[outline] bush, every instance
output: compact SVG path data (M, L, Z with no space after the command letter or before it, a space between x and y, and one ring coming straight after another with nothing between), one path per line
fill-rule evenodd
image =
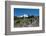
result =
M20 21L19 19L17 22L16 20L16 24L21 22Z

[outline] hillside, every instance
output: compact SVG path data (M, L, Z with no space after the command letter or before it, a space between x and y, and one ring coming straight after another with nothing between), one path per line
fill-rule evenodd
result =
M21 17L14 16L14 27L35 27L39 26L39 16L35 16L31 15L33 16L23 17L25 16Z

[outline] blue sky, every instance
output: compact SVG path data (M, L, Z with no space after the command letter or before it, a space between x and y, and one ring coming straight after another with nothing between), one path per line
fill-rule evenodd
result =
M31 16L31 15L38 16L39 16L39 9L31 9L19 8L14 8L14 16L20 16L25 14L29 15L28 14Z

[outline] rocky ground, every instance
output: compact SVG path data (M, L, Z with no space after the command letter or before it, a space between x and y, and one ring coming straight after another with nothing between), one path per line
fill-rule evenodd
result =
M39 17L35 17L31 18L26 18L15 20L14 21L14 27L35 27L39 26Z

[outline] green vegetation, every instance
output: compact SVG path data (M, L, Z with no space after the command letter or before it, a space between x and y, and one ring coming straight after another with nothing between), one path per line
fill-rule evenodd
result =
M28 24L30 26L31 25L35 26L39 26L39 16L35 16L31 15L33 16L24 17L20 17L14 16L14 27L28 27ZM35 23L35 21L36 21L36 22Z

